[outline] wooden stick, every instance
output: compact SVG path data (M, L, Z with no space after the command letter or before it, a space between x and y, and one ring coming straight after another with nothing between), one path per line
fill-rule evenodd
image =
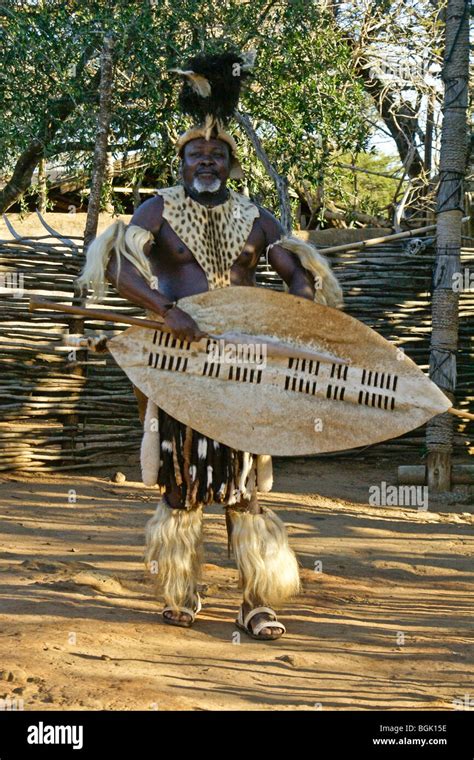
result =
M461 410L453 408L451 408L447 410L450 414L463 418L474 420L474 414Z
M363 249L383 243L410 238L426 232L435 231L436 229L436 225L430 225L403 232L362 241L335 246L326 247L318 246L323 254L339 252L349 250ZM463 217L462 222L467 222L470 218L468 215L467 217Z
M398 481L400 484L423 485L427 485L427 478L426 465L408 465L398 467ZM456 485L459 484L474 484L474 465L458 465L454 464L452 468L451 477L451 483Z
M77 252L78 246L69 238L64 237L58 232L51 227L46 221L38 209L36 209L36 213L41 223L46 230L59 240L63 242L73 249Z
M161 331L167 333L172 333L171 329L162 322L136 317L127 317L114 312L105 311L55 303L36 297L30 297L29 310L32 311L44 309L62 312L69 314L80 315L99 320L129 324ZM257 342L266 345L268 354L272 355L323 361L344 365L349 364L345 360L315 351L295 348L284 344L280 342L266 341L258 336L252 336L235 334L230 341L224 336L205 333L205 337L231 345L238 343L246 343Z
M29 307L29 311L42 310L49 310L61 312L68 314L79 315L86 317L103 321L107 321L144 327L165 332L172 332L164 323L144 318L122 315L117 312L85 308L52 302L45 299L34 296L30 298Z

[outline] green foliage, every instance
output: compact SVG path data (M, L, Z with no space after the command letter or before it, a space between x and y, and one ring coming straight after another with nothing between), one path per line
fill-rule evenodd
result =
M277 170L295 183L306 181L315 186L323 174L328 187L337 173L331 157L333 152L358 152L365 147L370 131L365 118L367 100L362 87L353 74L350 51L337 28L317 3L302 0L267 0L208 2L201 0L175 0L103 2L53 1L17 2L0 7L2 55L0 74L0 101L3 105L0 145L0 164L5 177L33 138L42 140L46 160L59 159L72 172L91 171L97 117L100 52L105 33L114 33L116 62L110 146L117 157L140 149L161 186L175 180L173 144L178 134L188 125L177 112L176 102L181 81L167 70L180 65L188 55L204 49L218 52L231 43L245 50L257 48L255 76L242 98L241 109L249 113ZM243 137L238 135L248 176L248 189L276 210L277 206L274 190Z
M337 187L332 190L331 197L338 206L376 216L387 216L387 209L392 205L399 181L381 176L361 172L357 172L343 168L340 174L340 180ZM358 154L343 154L337 158L338 164L347 164L354 165L361 169L392 175L402 176L403 170L399 157L394 155L389 156L370 152L362 152Z

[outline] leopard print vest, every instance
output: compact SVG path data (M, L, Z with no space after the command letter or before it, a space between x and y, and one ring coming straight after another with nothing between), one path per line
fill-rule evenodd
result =
M189 249L205 273L208 281L209 290L230 286L230 269L240 254L250 234L255 218L259 217L259 210L248 198L231 190L229 199L224 203L214 207L207 207L198 203L185 194L184 187L180 185L157 191L164 201L163 216L180 239Z

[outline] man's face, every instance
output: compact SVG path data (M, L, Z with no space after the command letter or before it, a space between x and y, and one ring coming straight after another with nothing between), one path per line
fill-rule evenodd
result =
M203 138L196 138L186 144L183 151L182 166L183 183L187 190L191 189L198 193L218 193L225 184L230 174L230 151L228 145L223 141L216 139L207 140Z

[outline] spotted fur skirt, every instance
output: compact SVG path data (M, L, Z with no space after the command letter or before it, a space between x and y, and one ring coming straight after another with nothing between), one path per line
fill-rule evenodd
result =
M163 490L179 492L184 508L189 509L215 502L228 506L235 505L255 497L256 490L267 491L271 489L271 459L246 452L235 450L204 435L181 423L149 400L145 418L141 457L143 481L147 485L158 485Z
M160 464L157 483L163 488L181 489L181 494L188 507L214 502L229 504L243 497L249 498L255 484L255 457L245 452L237 451L206 437L189 427L182 424L159 408L160 452Z

